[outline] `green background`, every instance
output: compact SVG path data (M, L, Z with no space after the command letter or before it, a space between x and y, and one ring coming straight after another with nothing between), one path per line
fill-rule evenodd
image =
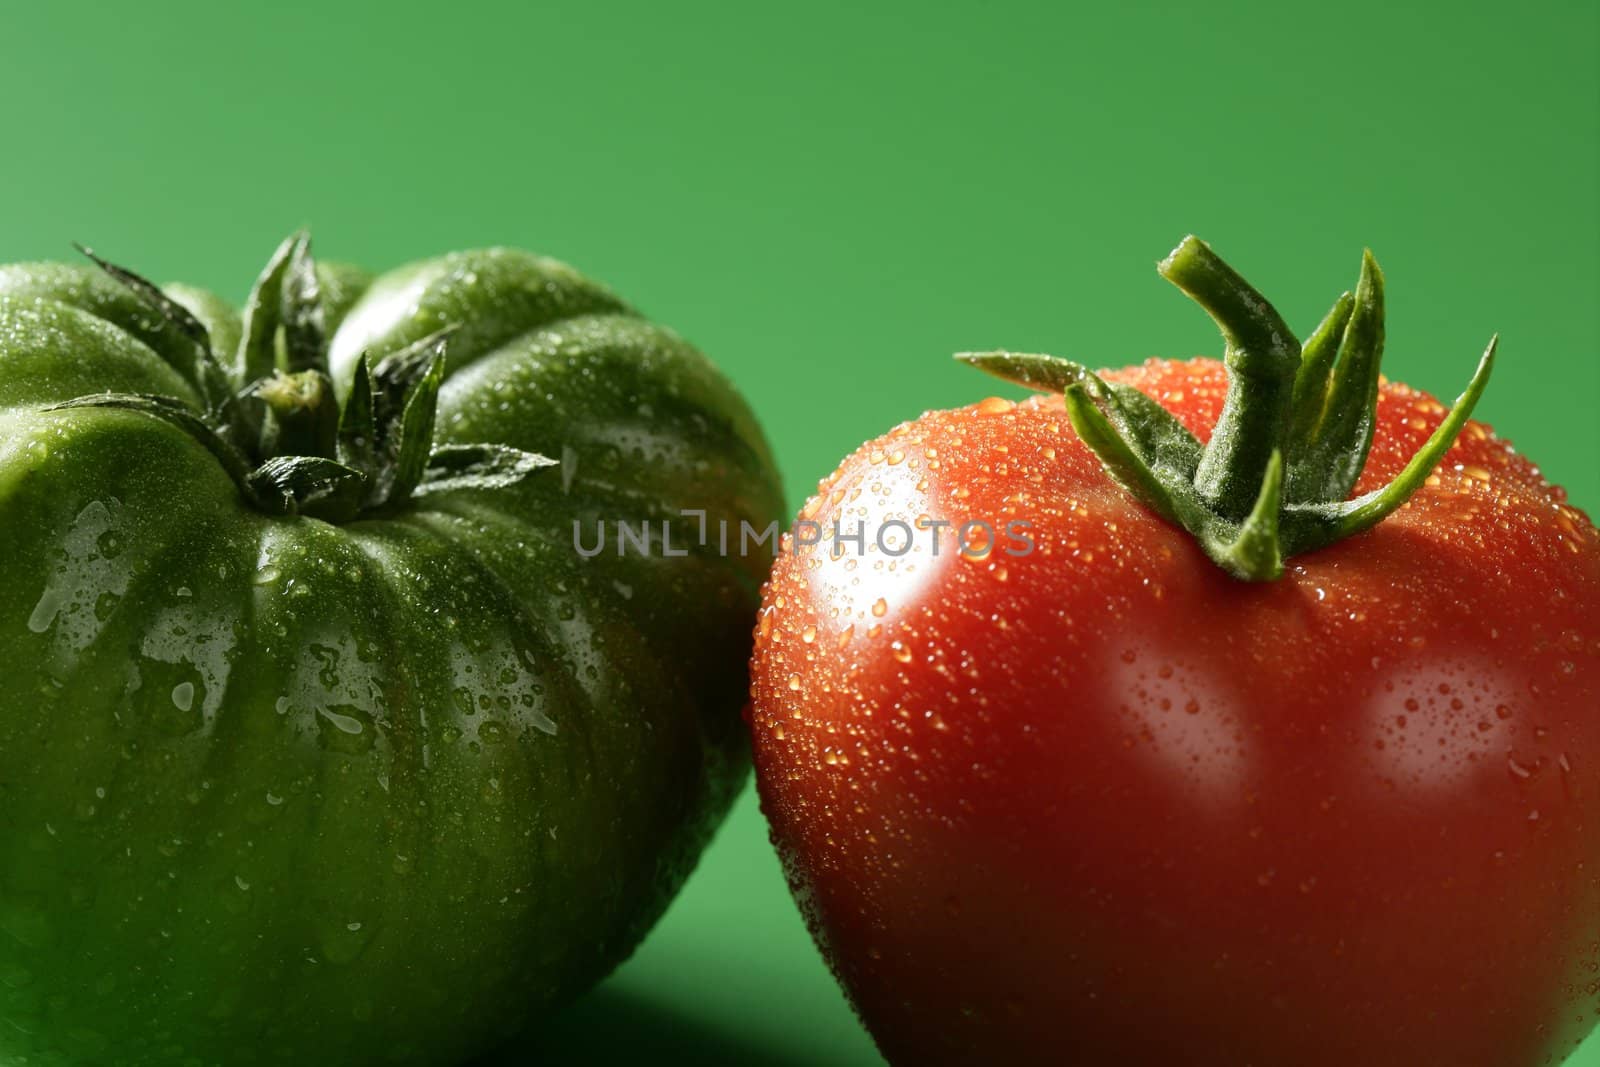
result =
M183 278L239 298L277 239L309 224L322 254L380 267L453 248L504 242L554 254L596 275L709 351L745 390L775 441L794 505L855 444L929 408L968 403L998 388L948 360L954 350L995 347L1054 352L1098 365L1216 350L1208 320L1154 274L1153 265L1185 232L1199 232L1257 283L1304 330L1355 277L1362 246L1372 246L1389 275L1388 373L1453 398L1493 330L1503 334L1502 360L1479 412L1530 453L1582 508L1600 507L1600 367L1595 343L1600 272L1600 9L1591 2L1397 4L1006 4L530 4L236 5L212 3L7 6L0 20L2 259L63 258L74 238L161 280ZM630 963L546 1033L551 1062L681 1053L704 1063L867 1064L879 1062L811 946L786 891L752 795L747 794L674 909ZM1571 1063L1600 1064L1598 1039Z

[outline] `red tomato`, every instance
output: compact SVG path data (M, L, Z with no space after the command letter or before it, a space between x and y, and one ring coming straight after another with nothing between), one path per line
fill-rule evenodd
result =
M1212 564L1185 531L1157 516L1109 478L1052 396L930 413L863 446L826 479L803 511L806 548L791 534L766 590L755 653L751 724L761 798L797 900L833 970L890 1062L1265 1067L1518 1067L1559 1062L1594 1025L1600 997L1600 541L1591 522L1489 428L1472 422L1410 503L1367 532L1289 560L1279 581L1242 582ZM1220 362L1153 362L1105 376L1152 396L1204 441L1218 418L1228 379ZM1386 382L1377 401L1376 440L1357 492L1380 486L1404 466L1446 412L1432 397ZM985 520L959 552L954 530L922 531L898 558L876 546L876 530L932 520ZM1029 522L1030 554L1003 532L1011 520ZM847 536L863 525L868 549L831 538L836 519Z

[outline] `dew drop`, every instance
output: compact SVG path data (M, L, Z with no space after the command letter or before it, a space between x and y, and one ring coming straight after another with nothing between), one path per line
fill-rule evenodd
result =
M358 718L329 708L319 709L319 713L333 726L344 733L352 735L359 735L363 730L363 726Z
M324 747L332 750L353 753L367 751L373 746L375 732L369 715L351 704L317 708L317 721L320 727L319 740Z

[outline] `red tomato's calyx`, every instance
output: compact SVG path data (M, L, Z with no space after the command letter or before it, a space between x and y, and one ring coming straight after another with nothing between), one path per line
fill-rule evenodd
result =
M1189 235L1157 269L1207 311L1223 332L1229 388L1210 442L1204 446L1168 411L1134 387L1108 383L1082 365L1053 357L1003 352L959 354L957 358L996 376L1043 391L1061 391L1074 429L1115 479L1148 506L1193 535L1212 561L1242 580L1271 580L1281 576L1285 558L1334 543L1371 527L1404 503L1424 482L1465 425L1492 372L1498 338L1492 338L1469 384L1429 439L1388 486L1349 500L1372 444L1383 338L1384 278L1370 252L1365 253L1355 294L1344 293L1302 346L1273 307L1202 241Z
M400 509L414 496L427 492L502 488L556 461L503 445L432 446L434 422L450 326L386 356L369 369L365 356L359 362L342 412L328 372L326 310L308 236L303 230L282 242L255 283L245 308L239 348L225 364L215 352L209 331L186 307L138 274L104 260L80 244L79 250L145 302L165 324L194 345L193 365L176 367L205 400L202 412L175 398L156 395L104 393L80 397L55 407L106 407L137 411L174 425L204 445L219 461L251 505L270 514L304 514L334 522Z

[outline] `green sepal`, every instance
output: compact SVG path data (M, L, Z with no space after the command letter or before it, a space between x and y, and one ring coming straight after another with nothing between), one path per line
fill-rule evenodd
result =
M1460 434L1487 385L1493 369L1499 338L1496 334L1491 340L1466 388L1451 407L1444 419L1398 475L1383 487L1353 500L1309 505L1289 505L1282 519L1282 536L1287 556L1322 547L1370 529L1404 504L1426 481Z
M129 289L193 346L193 369L189 376L204 400L209 414L221 430L231 436L235 427L242 428L244 421L235 400L232 381L214 356L208 329L186 307L139 274L103 259L83 244L75 244L75 248L108 275Z
M302 232L292 247L282 278L280 316L282 324L286 369L291 373L304 370L327 372L327 342L324 309L318 275L310 250L310 235Z
M1284 554L1280 541L1279 531L1284 466L1281 453L1275 450L1269 460L1257 499L1246 519L1236 529L1227 531L1227 536L1219 536L1219 527L1206 530L1200 539L1201 546L1210 558L1230 574L1243 580L1274 580L1282 575Z
M1331 374L1346 327L1354 310L1354 296L1346 290L1338 299L1325 317L1303 344L1300 368L1296 375L1288 435L1290 441L1307 439L1313 433L1326 405ZM1293 499L1292 494L1286 494L1287 499Z
M401 505L420 481L429 455L439 387L443 380L445 348L455 327L447 327L379 360L372 369L369 382L372 417L372 450L367 506L376 508Z
M361 511L368 478L361 472L325 457L296 455L284 455L270 458L246 476L246 484L259 505L270 512L287 515L305 515L336 523L349 521Z
M1340 332L1337 364L1331 367L1314 365L1324 363L1326 342L1315 334L1306 344L1313 357L1304 358L1295 384L1295 405L1286 442L1292 448L1287 458L1286 498L1295 503L1344 500L1358 481L1373 440L1380 365L1384 340L1384 290L1382 274L1370 252L1364 252L1360 276L1351 305L1351 312ZM1323 397L1320 405L1314 402L1319 391Z
M1064 392L1064 401L1069 420L1078 434L1100 459L1112 477L1145 503L1170 521L1187 526L1198 503L1192 488L1164 477L1148 459L1136 438L1117 426L1102 405L1108 400L1107 392L1095 397L1086 382L1076 382Z
M442 355L449 339L458 327L448 326L379 359L371 368L374 416L381 436L390 425L397 425L415 385L428 371L436 356Z
M1179 420L1156 401L1134 387L1121 384L1109 384L1091 374L1085 384L1085 391L1108 418L1134 445L1144 462L1164 480L1192 484L1203 455L1203 447Z
M539 454L497 444L444 445L431 453L421 479L413 491L412 496L461 490L490 490L502 488L516 483L538 470L558 465L556 460Z
M1047 393L1061 393L1071 386L1082 381L1090 372L1080 364L1056 356L1002 351L956 353L955 359L1002 380Z
M444 346L442 342L430 357L424 372L408 393L395 447L394 456L382 504L393 507L407 500L422 480L432 449L432 438L437 409L439 388L443 381L445 366Z
M199 349L210 351L209 331L189 310L141 275L106 260L84 245L75 243L74 248L91 261L105 273L132 291Z
M235 381L242 383L254 382L270 375L277 369L277 333L282 320L284 281L289 263L304 240L304 233L296 233L285 239L276 249L254 284L243 310L240 346L235 358Z
M338 433L337 456L342 463L371 475L375 468L377 441L377 425L374 416L372 379L365 352L358 359L341 416Z
M956 359L1001 379L1044 391L1065 391L1079 385L1116 432L1127 441L1139 461L1161 475L1164 482L1193 480L1203 447L1175 416L1136 388L1106 382L1081 364L1051 356L998 351L956 354Z

